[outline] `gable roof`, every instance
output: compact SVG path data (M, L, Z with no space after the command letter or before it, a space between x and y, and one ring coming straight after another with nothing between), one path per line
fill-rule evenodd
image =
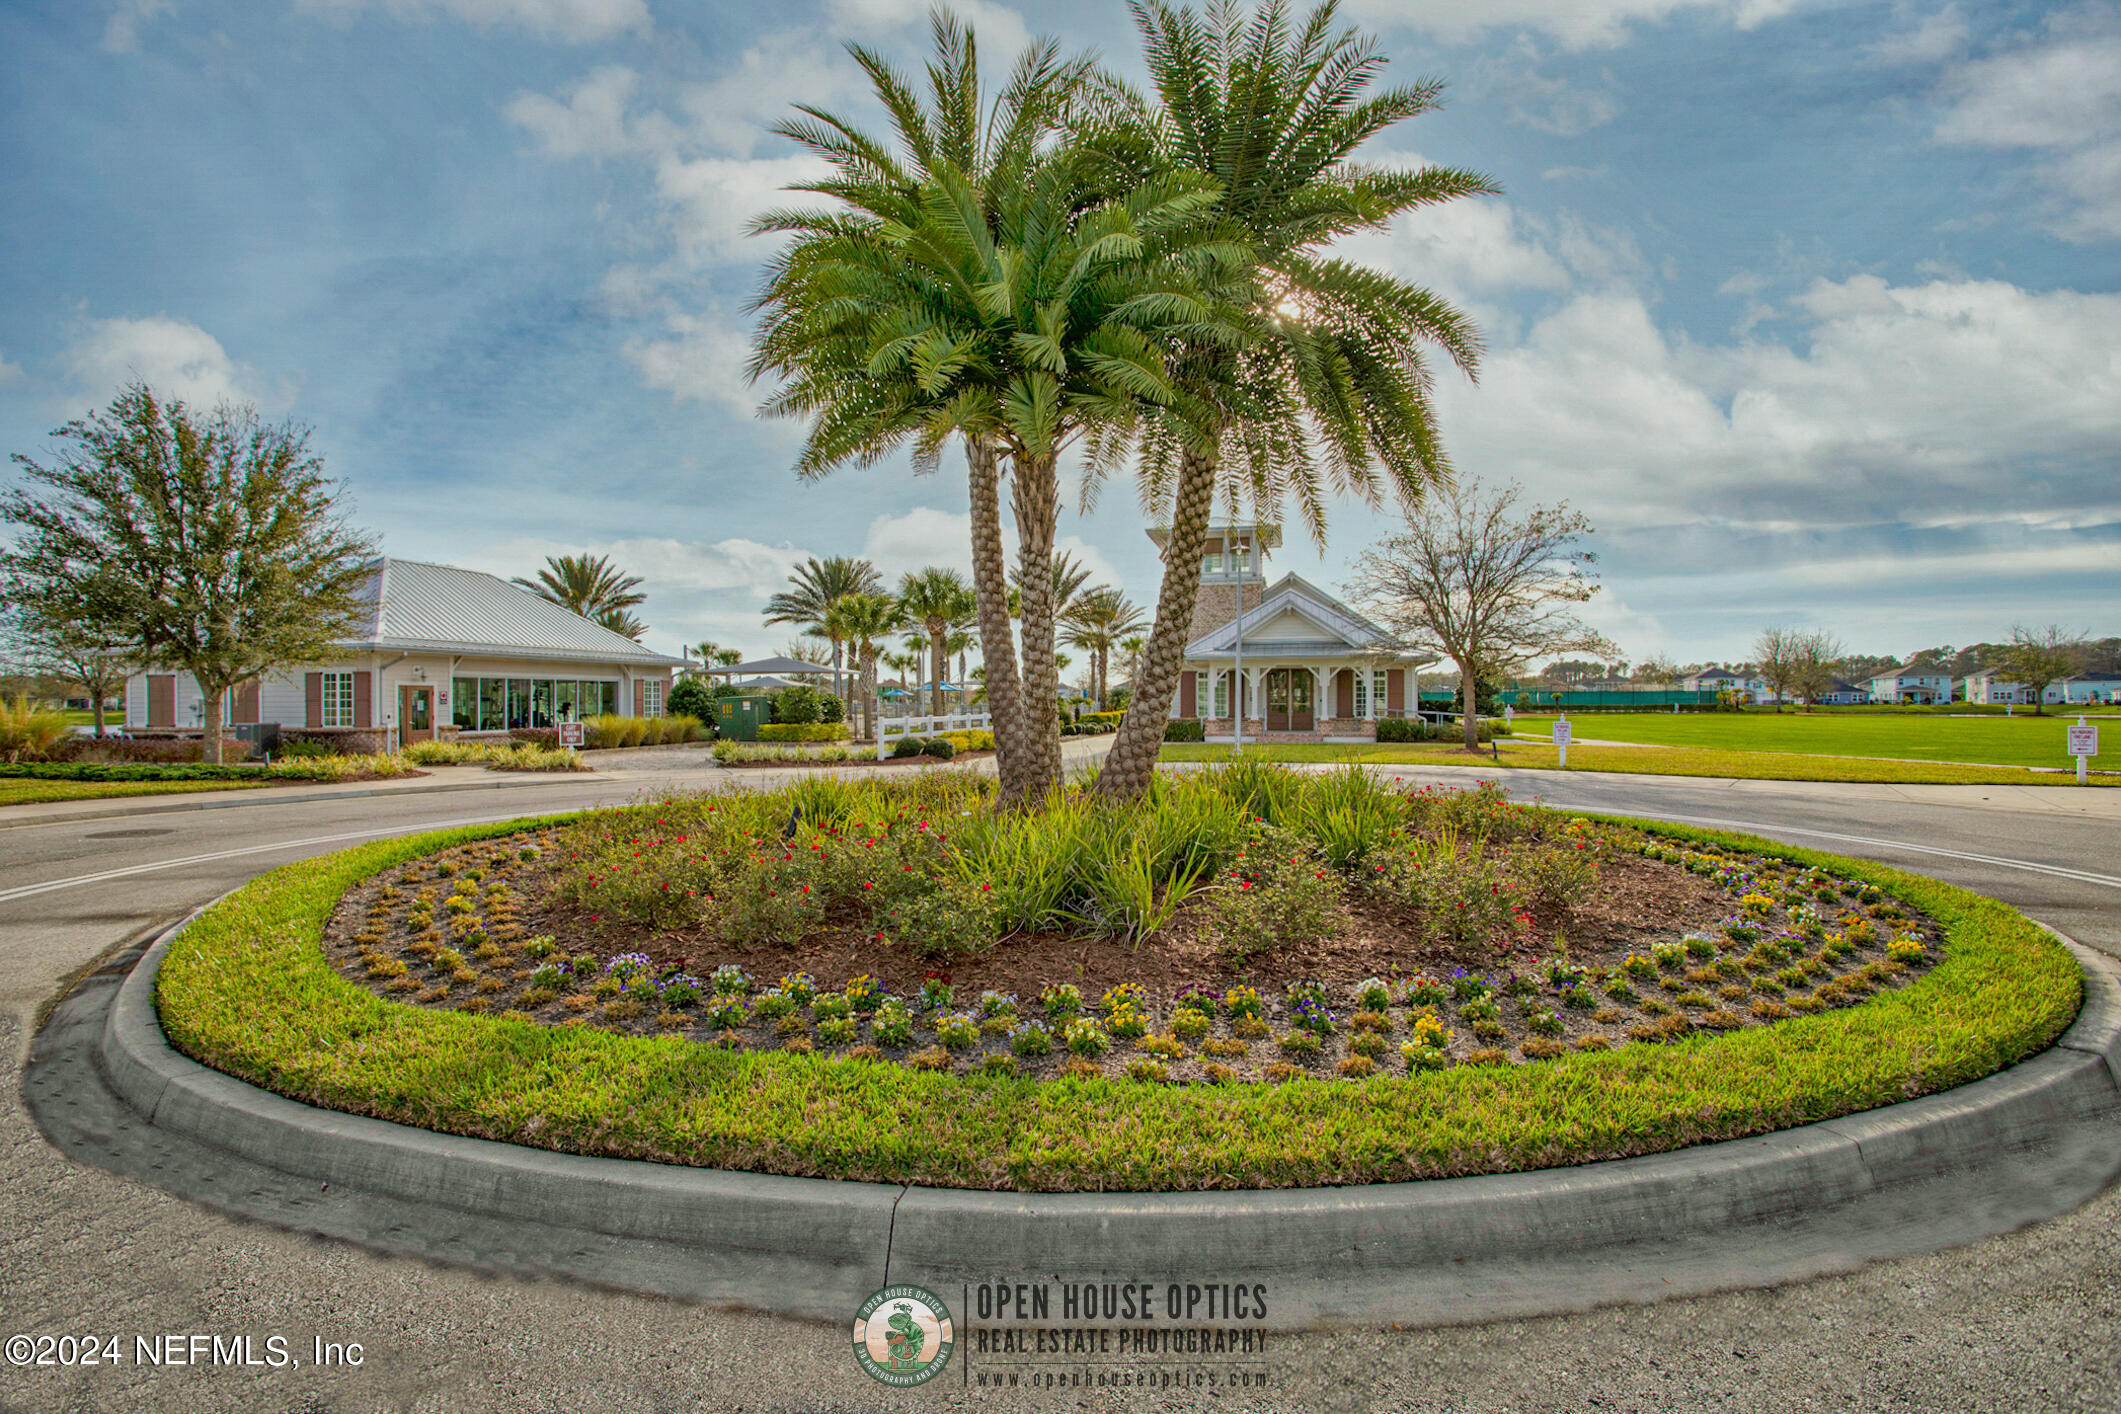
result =
M680 665L686 660L668 657L497 576L440 564L383 557L372 563L370 579L359 594L365 605L351 636L340 641L347 648L402 652L426 652L661 667Z
M1414 649L1337 598L1291 572L1264 590L1260 603L1231 620L1208 630L1188 644L1184 654L1190 659L1216 659L1234 656L1240 629L1243 634L1246 655L1315 657L1357 653L1376 654L1421 664L1436 661ZM1269 638L1255 636L1285 614L1292 615L1318 630L1319 637Z

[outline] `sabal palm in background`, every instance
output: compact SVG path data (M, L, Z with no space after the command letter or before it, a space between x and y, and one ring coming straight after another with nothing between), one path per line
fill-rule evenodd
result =
M789 575L790 589L771 595L765 607L764 622L769 625L789 624L822 636L829 642L835 693L847 698L842 677L843 639L832 632L825 621L832 605L842 596L860 593L881 593L885 587L873 564L857 557L810 558Z
M1104 710L1109 689L1108 669L1110 652L1121 640L1147 626L1141 610L1118 589L1102 585L1082 593L1069 609L1063 641L1089 652L1089 690L1100 711Z
M592 557L586 554L550 557L534 578L516 577L513 582L545 599L633 639L639 639L647 626L627 611L645 601L645 595L638 590L641 578L624 574L605 556Z
M899 603L891 597L882 593L857 592L838 596L825 611L824 623L828 636L847 645L857 664L858 693L862 708L863 734L876 735L878 716L877 661L891 634L897 632L906 621Z
M907 620L925 632L929 654L930 714L940 716L946 714L944 684L948 677L948 642L952 627L976 612L976 600L971 587L956 570L944 567L929 567L902 577L897 598Z

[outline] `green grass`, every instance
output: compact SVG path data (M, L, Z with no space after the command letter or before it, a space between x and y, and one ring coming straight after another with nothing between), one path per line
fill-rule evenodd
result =
M1750 751L1583 745L1571 745L1567 770L1717 778L1933 784L2075 786L2075 776L2020 768ZM1290 763L1363 763L1373 765L1498 766L1522 769L1559 769L1557 750L1550 744L1504 739L1496 753L1467 754L1461 747L1436 742L1392 745L1300 743L1245 747L1247 757ZM1165 762L1220 762L1232 759L1229 746L1167 743L1159 759ZM2121 786L2121 775L2094 776L2092 785ZM1578 730L1590 730L1578 720Z
M798 1175L1020 1190L1173 1190L1365 1183L1547 1167L1666 1150L1832 1118L1969 1082L2045 1048L2064 1030L2081 1004L2082 976L2068 952L2010 907L1915 875L1750 838L1648 824L1675 839L1711 839L1868 879L1937 919L1947 935L1943 960L1918 980L1847 1009L1668 1045L1637 1044L1518 1066L1468 1067L1355 1082L1299 1080L1276 1086L1180 1087L1105 1078L1039 1081L926 1074L895 1064L724 1050L695 1043L425 1009L387 1001L339 976L322 955L321 934L338 897L358 880L422 853L551 821L520 821L375 843L270 872L214 907L176 939L158 980L161 1020L175 1045L201 1061L304 1102L474 1136L577 1152Z
M1655 713L1585 713L1570 719L1576 737L1675 747L2058 768L2073 767L2075 761L2066 754L2066 727L2077 715L2056 709L2039 719L2022 710L2015 716L1946 717L1939 715L1837 715L1760 711L1685 714ZM2091 763L2094 769L2121 770L2121 717L2100 722L2102 751ZM1550 738L1552 715L1518 714L1517 731Z
M0 807L94 798L138 796L238 789L254 789L270 783L263 781L164 782L113 782L0 779Z

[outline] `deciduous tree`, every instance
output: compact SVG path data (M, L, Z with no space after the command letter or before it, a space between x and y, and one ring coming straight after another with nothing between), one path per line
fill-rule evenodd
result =
M2044 715L2044 693L2050 685L2080 670L2083 635L2072 633L2055 623L2042 628L2014 626L2010 642L1998 658L1996 665L2007 677L2025 689L2034 707L2035 715Z
M1407 512L1407 529L1382 541L1357 560L1351 592L1413 647L1431 649L1457 665L1461 687L1465 747L1477 750L1477 684L1515 674L1527 660L1568 652L1615 654L1616 647L1582 622L1575 609L1596 595L1595 554L1576 545L1593 527L1564 502L1517 511L1518 489L1513 485L1491 495L1463 484Z

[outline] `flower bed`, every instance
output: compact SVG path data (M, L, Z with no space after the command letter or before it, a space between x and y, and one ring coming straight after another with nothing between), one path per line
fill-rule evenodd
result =
M1145 1079L1230 1083L1521 1062L1766 1024L1859 1000L1912 979L1937 956L1940 931L1871 884L1750 854L1674 848L1642 833L1509 805L1492 787L1398 793L1357 775L1316 780L1243 768L1174 784L1147 817L1066 804L1030 820L986 817L980 787L960 778L925 787L836 787L600 813L508 852L470 846L381 875L347 895L325 940L336 965L380 992L426 1004L761 1049L857 1053L929 1070L973 1070L1044 1077L1109 1069Z
M1466 796L1405 798L1424 829L1482 809L1550 841L1596 837L1609 849L1597 894L1633 870L1660 874L1714 898L1715 925L1622 952L1589 943L1559 958L1538 908L1463 950L1512 941L1488 966L1189 989L1060 982L1034 990L978 984L1023 938L953 955L940 968L886 936L859 973L775 972L763 943L750 966L691 959L680 913L660 914L606 935L560 939L534 927L540 878L554 906L614 930L618 909L694 908L641 888L634 903L568 905L556 898L631 857L674 866L678 844L627 836L611 814L386 842L267 875L196 922L172 949L159 985L163 1023L180 1049L242 1077L307 1101L473 1135L603 1154L799 1174L1024 1189L1190 1188L1367 1182L1581 1162L1651 1152L1836 1116L1970 1081L2044 1047L2069 1023L2082 989L2068 953L2000 903L1870 864L1647 824L1556 821ZM972 847L1007 831L983 815L941 816L937 806L967 799L963 782L923 778L896 788L921 798L892 826L902 876L914 857ZM761 889L756 924L809 907L827 875L866 881L809 848L807 810L781 850L742 866L766 881L817 869L805 893ZM1151 959L1172 933L1076 943L1078 957ZM761 821L831 782L756 800Z

